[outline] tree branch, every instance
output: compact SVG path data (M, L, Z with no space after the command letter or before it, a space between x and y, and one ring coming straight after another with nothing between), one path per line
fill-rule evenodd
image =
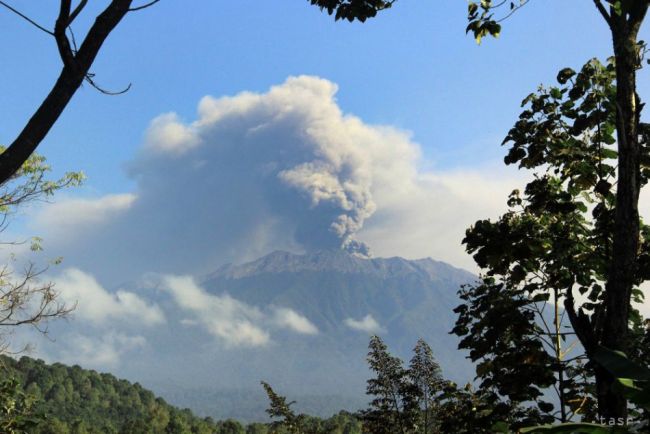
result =
M75 54L71 48L66 32L70 19L71 0L61 0L60 10L55 25L54 36L56 41L60 56L65 66L71 68L76 68Z
M55 36L59 49L64 61L64 65L57 80L50 92L29 120L18 136L0 156L0 184L8 180L22 165L46 136L88 74L90 68L107 37L129 11L132 0L112 0L103 12L99 14L87 34L78 51L70 57L72 51L65 32L68 26L70 18L70 0L61 0L61 7L55 31ZM81 10L78 6L75 10Z
M586 353L590 356L597 347L597 343L594 336L591 323L587 315L580 309L576 312L574 299L571 285L567 289L564 305L571 324L577 336L584 348Z
M51 31L42 26L30 18L22 13L3 1L0 0L0 5L6 8L17 15L25 20L40 30L54 37L54 33Z
M68 27L73 22L86 5L88 0L81 0L80 2L70 15L68 21Z
M153 0L148 3L137 7L131 8L130 7L129 12L131 12L141 10L152 6L160 1L161 0Z
M509 13L495 22L500 23L501 23L509 18L521 8L527 4L530 0L523 0L520 4L511 9ZM491 8L494 9L494 8L495 7Z
M600 0L593 0L596 7L605 20L610 29L613 27L613 23L611 17L607 11L605 7L601 2Z

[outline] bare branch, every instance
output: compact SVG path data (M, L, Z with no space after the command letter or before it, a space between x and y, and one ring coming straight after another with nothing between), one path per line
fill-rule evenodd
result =
M128 12L133 0L112 0L108 6L98 15L83 41L77 53L73 55L70 62L71 49L66 33L70 15L69 0L62 0L62 6L55 30L55 36L59 50L64 60L64 65L58 78L50 92L16 138L6 150L0 154L0 183L4 182L12 177L29 157L45 137L85 79L89 70L102 46L108 36Z
M95 83L93 79L94 74L88 73L84 79L95 89L101 93L106 95L113 96L120 95L125 93L129 91L132 85L130 82L127 87L120 91L110 91L106 90Z
M54 33L39 24L24 14L20 12L8 4L3 1L0 0L0 5L8 9L9 10L22 18L40 30L54 37Z
M75 58L75 54L72 49L66 33L69 21L71 4L71 0L61 0L61 4L59 14L55 23L54 36L56 40L59 53L65 67L75 70L79 67L78 66Z
M87 4L87 0L81 0L80 2L70 15L68 21L68 26L72 24L72 23Z
M161 0L153 0L148 3L137 7L131 8L127 11L131 12L141 10L152 6L160 1Z
M501 23L509 18L521 8L527 4L530 0L524 0L518 5L511 9L509 13L500 19L495 22L500 23Z
M613 23L611 17L607 11L605 7L601 2L600 0L593 0L596 7L605 20L608 26L611 28L613 27Z

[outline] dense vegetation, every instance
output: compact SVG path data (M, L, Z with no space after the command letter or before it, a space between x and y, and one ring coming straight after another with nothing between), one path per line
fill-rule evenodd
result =
M84 369L78 366L69 367L59 363L49 365L41 360L24 357L17 360L4 356L0 358L2 365L2 378L13 378L4 389L0 387L3 405L0 415L0 429L2 433L60 434L266 434L271 432L268 424L256 423L245 426L234 420L216 422L209 418L202 419L194 415L189 409L180 410L168 404L138 384L118 379L112 375ZM305 422L314 433L330 433L351 434L360 433L360 425L356 418L348 413L343 412L326 420L310 417ZM285 432L279 429L278 434Z
M401 359L392 355L380 337L372 336L370 341L367 361L374 376L367 381L367 392L370 402L370 407L359 412L358 417L362 432L376 434L435 434L440 433L471 434L492 433L492 427L500 423L510 426L517 423L531 424L538 420L536 412L519 409L510 402L503 402L495 392L484 389L474 390L469 384L463 387L444 379L430 347L422 340L418 341L413 351L413 355L407 368ZM270 426L279 433L300 434L316 434L323 431L314 431L310 416L295 413L291 407L293 403L274 391L271 386L263 382L270 403L267 413L276 420ZM324 431L334 433L339 431Z

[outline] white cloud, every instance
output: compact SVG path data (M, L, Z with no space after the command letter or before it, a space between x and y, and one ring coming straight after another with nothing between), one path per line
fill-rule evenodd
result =
M381 333L386 331L374 318L370 313L360 320L356 320L352 318L348 318L344 320L344 324L350 328L354 330L369 333Z
M343 242L362 250L352 239L367 242L380 256L432 257L466 267L473 265L460 244L465 229L477 219L497 215L505 209L505 199L512 188L521 186L521 175L504 170L503 166L444 171L427 168L418 144L411 139L410 133L387 126L370 125L355 116L343 113L336 102L337 85L314 76L291 77L264 93L243 92L232 97L204 97L199 103L197 120L185 123L176 114L165 113L152 121L139 155L129 166L129 173L137 183L136 193L91 200L73 199L46 208L38 215L35 230L50 242L48 247L77 267L91 270L104 281L133 279L147 271L176 274L209 273L222 263L253 259L278 248L293 251L338 248ZM56 233L54 246L50 233Z
M318 328L311 322L307 318L288 308L273 308L273 322L280 327L289 329L301 334L313 335L318 334Z
M125 194L114 194L108 195L98 198L87 199L77 198L67 198L60 201L49 204L45 207L40 208L38 213L34 216L34 224L38 227L50 227L56 230L66 231L65 230L73 231L81 226L92 226L105 224L115 216L127 210L132 206L136 199L134 194L127 193Z
M199 326L228 346L251 347L265 346L271 342L271 330L276 329L287 329L299 334L314 335L318 333L317 327L305 317L292 309L284 307L273 306L263 309L250 305L235 299L227 294L216 295L208 293L196 283L194 279L188 276L177 276L167 275L162 277L162 283L164 288L171 293L176 304L181 308L192 314L192 318L185 318L180 321L183 326Z
M95 336L91 337L78 334L73 334L65 335L63 340L65 347L64 349L59 348L60 352L57 358L63 362L69 364L78 364L86 368L104 369L109 368L113 368L121 364L123 356L127 353L146 346L146 339L140 335L132 336L112 331L100 337Z
M60 292L62 299L69 305L78 304L73 313L74 317L95 324L113 324L127 321L147 326L157 325L165 322L165 317L160 307L155 304L149 304L137 295L131 292L120 290L113 294L105 290L92 275L75 268L70 268L65 270L54 279L56 290Z
M379 256L402 256L409 258L433 257L470 270L476 269L472 258L466 254L461 243L467 229L478 220L497 217L505 211L507 197L513 189L524 185L527 174L510 169L504 169L487 166L480 170L458 170L442 172L406 173L396 182L386 188L378 187L374 195L378 210L359 233L359 237L368 243Z
M191 126L187 126L183 124L175 113L167 113L156 117L151 123L145 135L145 149L154 152L167 152L180 154L189 150L199 144L199 139Z
M163 276L163 284L171 293L178 306L194 314L196 322L209 333L222 340L228 345L237 346L263 346L269 343L270 337L269 333L256 325L263 317L261 311L236 300L227 295L218 296L209 294L199 287L191 277L185 276ZM186 325L192 325L186 321Z

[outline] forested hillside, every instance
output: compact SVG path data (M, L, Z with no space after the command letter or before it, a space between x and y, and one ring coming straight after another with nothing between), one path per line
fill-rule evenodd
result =
M36 427L28 429L30 433L39 434L228 434L242 434L246 433L265 434L271 432L266 424L257 423L246 426L232 420L215 422L211 418L201 419L187 409L181 410L170 405L139 385L117 378L112 375L84 369L78 366L69 367L58 363L49 365L41 360L23 357L19 361L2 355L0 359L3 378L16 378L23 392L35 399L31 414L38 422ZM314 427L314 432L352 434L360 432L359 423L353 415L342 413L327 420L310 418L309 425Z

